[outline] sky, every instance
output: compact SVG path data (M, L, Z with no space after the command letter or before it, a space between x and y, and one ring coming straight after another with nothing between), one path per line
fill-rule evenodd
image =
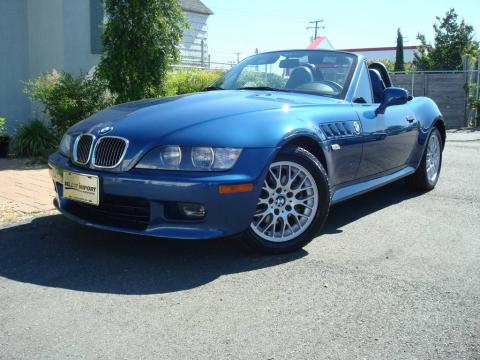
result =
M208 45L212 62L227 62L236 61L238 51L240 60L252 54L257 47L260 52L283 49L306 48L315 30L306 30L310 20L324 19L325 29L320 29L319 34L327 37L336 49L392 46L396 46L396 32L399 27L405 37L404 45L417 45L416 36L419 32L426 35L427 41L433 42L434 31L432 26L436 16L442 16L452 7L456 9L459 16L476 29L476 39L480 41L480 0L399 0L396 5L394 1L370 0L357 1L347 0L322 1L318 0L202 0L214 13L208 20Z

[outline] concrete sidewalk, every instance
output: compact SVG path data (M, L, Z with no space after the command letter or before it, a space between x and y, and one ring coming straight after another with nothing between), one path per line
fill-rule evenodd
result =
M52 202L55 195L52 182L48 173L48 169L46 165L27 165L27 160L23 159L0 159L0 222L6 222L48 211L54 210Z
M467 142L476 141L480 140L480 130L478 129L470 129L464 128L466 129L457 129L447 130L447 141L458 142Z

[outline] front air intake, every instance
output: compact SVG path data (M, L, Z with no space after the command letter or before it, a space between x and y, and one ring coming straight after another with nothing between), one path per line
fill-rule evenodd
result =
M125 155L128 145L128 140L118 137L109 136L105 136L100 138L97 142L95 146L92 162L95 167L108 168L113 168L119 165L123 159Z

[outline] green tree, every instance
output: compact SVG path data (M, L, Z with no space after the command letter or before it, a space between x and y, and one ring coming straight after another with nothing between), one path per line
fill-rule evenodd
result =
M417 68L421 70L452 70L461 69L462 65L462 56L466 54L474 54L479 45L474 39L474 30L473 26L466 24L464 20L459 21L457 12L453 8L446 12L444 18L436 17L436 21L433 27L435 32L434 43L433 47L427 44L425 38L422 34L418 34L417 38L422 42L418 52L415 56L414 62Z
M425 36L419 33L417 35L417 40L419 40L421 44L417 49L417 50L414 54L413 64L417 70L430 70L432 67L432 62L429 56L429 52L432 47L428 44L427 44Z
M405 71L404 58L403 37L399 27L397 33L396 57L395 66L395 71Z
M188 25L178 0L104 0L107 17L103 39L104 51L99 67L100 76L106 80L111 91L117 95L118 103L156 96L160 93L165 81L168 68L174 63L178 62L180 58L178 47L182 37L183 29Z

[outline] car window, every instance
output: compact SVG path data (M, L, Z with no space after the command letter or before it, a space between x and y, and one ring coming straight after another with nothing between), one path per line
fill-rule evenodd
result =
M294 51L282 51L255 55L243 61L226 74L216 83L215 87L229 90L238 89L251 89L260 88L283 91L309 93L338 98L343 98L348 89L353 71L356 65L356 56L348 53L329 51L296 50Z
M357 87L353 98L355 103L373 103L372 89L368 72L367 68L364 63L361 67L361 71L357 85Z

